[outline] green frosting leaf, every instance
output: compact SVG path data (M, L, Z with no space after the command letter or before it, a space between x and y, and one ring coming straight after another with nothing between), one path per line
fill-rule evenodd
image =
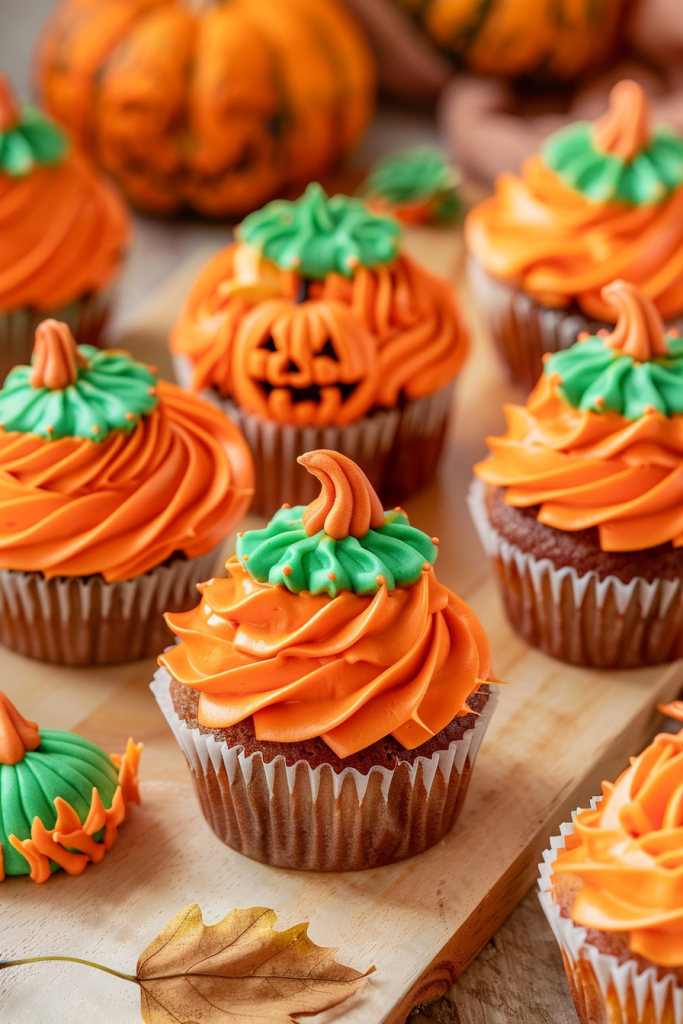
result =
M279 509L265 529L246 532L237 539L236 553L253 579L261 583L282 584L294 594L306 590L315 595L325 593L334 598L344 590L361 595L371 595L379 590L377 576L384 576L388 590L412 586L420 577L425 562L434 563L438 550L426 534L410 526L405 514L395 511L385 512L384 525L377 530L370 529L362 538L349 537L336 541L322 530L312 536L305 533L302 518L307 506L297 506L290 509ZM292 573L283 572L287 567Z
M63 160L67 152L69 144L66 136L59 128L27 103L22 106L21 120L6 130L0 130L0 170L14 177L21 177L31 172L35 167L59 163Z
M445 154L436 146L423 146L398 151L382 158L374 164L362 190L364 195L371 198L378 197L393 205L412 204L428 200L433 217L442 222L452 219L459 207L458 197L455 191L453 170Z
M658 202L683 182L683 138L664 128L655 129L649 145L630 162L596 149L592 139L593 125L589 122L578 122L551 135L542 146L542 154L548 166L570 187L599 202L623 202L636 205Z
M27 860L9 843L9 835L13 834L20 840L30 839L33 820L38 816L47 830L54 828L57 816L54 800L60 796L73 807L84 823L91 806L93 787L97 790L105 808L110 808L118 783L118 769L103 750L94 744L72 733L53 730L40 730L41 743L36 750L27 752L23 760L14 765L0 764L0 845L2 849L5 874L10 875L26 875L31 872ZM102 830L93 836L97 842L102 838ZM51 861L52 871L57 870L57 865Z
M618 350L611 349L597 336L575 344L567 350L552 354L545 363L544 372L548 374L557 373L562 381L557 390L572 407L597 412L615 412L631 420L640 419L648 405L667 416L683 413L683 339L667 336L669 355L641 362Z
M239 239L258 250L284 270L295 270L304 277L323 280L332 271L351 277L358 264L367 268L392 262L399 254L401 228L393 218L373 214L362 200L341 195L329 198L319 184L312 182L298 201L275 200L260 210L248 215L236 231Z
M5 431L32 433L47 439L67 437L83 437L100 443L115 429L130 433L144 414L148 414L157 406L156 388L157 378L148 367L125 354L103 351L89 345L80 345L78 351L88 359L88 368L78 367L76 382L62 390L33 387L30 382L31 367L17 366L8 375L0 392L0 423Z

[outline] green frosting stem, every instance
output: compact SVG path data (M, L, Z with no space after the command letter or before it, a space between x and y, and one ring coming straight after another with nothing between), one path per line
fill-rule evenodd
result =
M337 541L321 530L309 537L303 525L304 505L289 509L279 509L265 529L247 532L237 539L236 554L254 580L261 583L280 584L295 594L305 590L315 595L324 593L333 598L346 589L360 595L371 595L377 592L383 580L389 590L412 586L420 577L426 564L432 566L439 550L426 534L412 527L404 513L399 511L385 512L383 527L370 530L360 538L349 536Z
M23 104L19 118L15 123L0 128L0 170L13 177L25 176L37 167L60 163L66 156L69 146L68 141L64 133L29 104Z
M392 206L428 203L435 219L442 222L452 219L459 205L455 188L454 171L444 153L436 146L423 146L398 151L383 157L374 164L362 190L362 194L370 199L377 198Z
M401 228L393 218L373 214L362 200L341 195L329 198L319 184L311 183L299 201L274 200L262 209L247 216L237 230L237 237L285 270L294 270L302 276L313 279L323 279L330 273L335 272L350 277L358 266L369 268L390 263L398 257L400 249Z
M149 414L159 402L156 393L157 377L148 367L124 353L103 351L83 344L78 350L84 364L77 367L75 382L63 388L35 387L31 384L32 369L28 366L18 366L10 372L0 392L0 423L4 430L35 434L43 438L82 437L100 443L114 431L132 432L142 416Z

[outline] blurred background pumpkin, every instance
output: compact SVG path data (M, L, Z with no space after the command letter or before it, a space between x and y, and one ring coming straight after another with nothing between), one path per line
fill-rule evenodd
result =
M364 34L339 0L232 0L228 3L186 0L61 0L48 18L37 53L37 83L47 108L119 183L133 204L146 212L170 215L186 207L210 217L238 218L271 198L329 173L358 144L374 111L375 65Z

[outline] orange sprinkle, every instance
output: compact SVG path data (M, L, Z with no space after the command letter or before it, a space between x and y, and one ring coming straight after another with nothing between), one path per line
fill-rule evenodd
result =
M601 396L597 396L594 401L595 406L599 408L603 408L605 404L605 399Z
M240 537L240 538L244 536L244 531L242 531L237 533L237 536Z
M657 409L653 406L650 404L644 405L643 410L644 414L653 414L657 412Z
M588 331L580 331L577 336L577 340L580 342L587 340L590 336L590 335Z
M668 331L669 336L675 338L679 338L681 333L679 329L675 327L671 327Z
M422 567L423 571L427 572L431 571L432 567L430 563L426 562L424 562Z
M249 559L249 556L247 555L243 555L242 557L245 562Z
M596 333L597 337L604 338L608 337L610 333L606 328L600 328Z
M292 508L291 504L287 503L283 503L281 507L283 509L288 509Z
M154 396L156 396L158 391L157 387L153 386L148 389L148 391L149 395Z
M54 433L54 426L50 425L49 424L46 428L47 432L50 434Z
M127 412L125 415L125 419L129 421L131 421L135 420L135 414L132 412Z
M333 581L337 579L337 577L335 573L328 573L327 576L328 579Z
M376 578L376 583L381 586L386 584L386 581L384 576L379 574Z
M95 424L92 428L93 433L97 434L100 432L100 428L99 425Z
M553 385L559 385L563 382L559 372L556 371L549 375L549 382Z
M544 364L550 359L551 353L547 352L549 353L544 353L542 356L542 363Z
M283 567L282 572L284 576L288 577L292 574L292 570L293 571L291 566L287 566Z
M437 537L433 537L432 536L431 541L435 546L439 546L440 544L440 539Z

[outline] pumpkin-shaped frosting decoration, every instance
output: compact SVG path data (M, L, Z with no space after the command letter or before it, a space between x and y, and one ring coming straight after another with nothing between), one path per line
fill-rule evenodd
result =
M363 33L339 0L205 0L199 3L181 0L61 0L47 24L38 56L38 76L48 109L118 181L135 206L167 215L187 205L208 216L239 217L281 192L329 172L358 143L370 119L374 103L374 63Z
M80 874L89 863L99 863L116 840L119 826L125 821L128 803L140 803L137 779L138 764L142 748L129 738L125 754L109 756L95 744L70 732L38 729L37 724L24 719L7 697L0 691L0 881L9 875L29 875L34 882L45 882L60 868L73 875Z
M235 341L232 370L235 398L241 406L264 419L303 426L312 425L347 424L365 414L373 404L378 389L379 364L376 340L346 305L332 301L309 301L297 303L284 299L272 299L255 307L242 321Z

